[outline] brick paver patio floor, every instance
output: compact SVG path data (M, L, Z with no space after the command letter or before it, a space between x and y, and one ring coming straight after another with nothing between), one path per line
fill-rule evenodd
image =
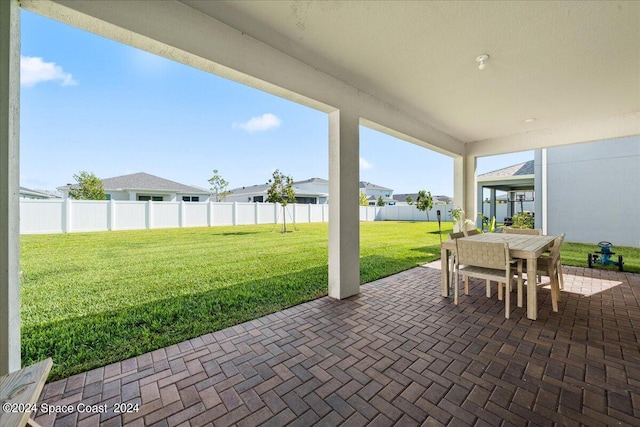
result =
M486 298L484 284L476 281L470 296L462 296L459 307L440 295L440 273L437 262L364 285L360 295L341 301L323 298L221 331L46 385L41 401L51 405L73 405L71 414L41 414L35 419L43 426L147 426L366 425L518 425L640 425L640 275L565 266L565 286L558 314L551 311L549 289L540 289L538 321L527 320L523 307L513 309L509 320L504 319L502 301ZM123 402L140 405L137 412L115 414L112 405ZM78 404L107 405L107 413L80 413Z

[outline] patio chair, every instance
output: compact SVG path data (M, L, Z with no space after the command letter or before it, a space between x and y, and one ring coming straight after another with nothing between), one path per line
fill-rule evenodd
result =
M469 276L484 279L489 282L492 280L498 282L499 300L501 296L502 284L510 284L514 275L518 275L518 287L522 289L522 274L522 260L510 258L508 243L494 242L496 243L469 241L460 238L456 242L456 275L454 287L454 304L458 304L459 275L463 276L465 283L465 289L468 290ZM510 285L507 289L505 297L505 318L509 318L510 310Z
M450 278L449 283L452 283L454 278L455 260L455 252L451 253L449 270L451 274ZM459 238L465 237L463 232L453 232L448 234L450 240L455 240Z
M503 228L503 233L508 234L514 234L533 235L537 235L541 236L542 234L542 229L524 229L510 228L507 227Z
M451 279L450 283L453 282L454 277L455 265L455 259L456 257L454 252L451 257L451 264L450 268L451 274ZM466 237L464 232L456 232L454 233L449 233L450 240L454 240L459 238ZM486 295L489 299L491 297L490 280L486 280ZM465 282L465 290L464 288L465 295L469 295L468 282ZM471 235L476 234L480 234L475 230Z
M564 288L559 284L563 283L561 265L560 252L561 246L565 237L564 233L555 239L553 245L550 250L549 255L543 255L537 259L537 269L536 273L538 277L542 276L546 276L550 278L550 282L552 303L552 308L554 312L558 312L558 303L560 300L560 289ZM522 293L520 287L518 290L518 303L521 307ZM523 264L523 268L526 268L526 259ZM538 286L538 282L534 285Z
M465 236L470 236L474 235L481 234L481 232L474 228L475 229L467 230L465 228L464 233Z
M3 404L10 403L9 407L28 408L35 408L39 399L53 363L52 359L49 358L0 377L0 396ZM12 412L7 409L0 416L0 424L3 426L28 426L35 427L40 425L29 417L32 415L36 417L36 411L26 410Z

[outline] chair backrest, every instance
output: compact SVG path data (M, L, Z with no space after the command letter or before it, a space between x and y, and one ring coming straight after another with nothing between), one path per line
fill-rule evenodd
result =
M507 227L503 228L503 233L508 234L513 234L532 235L537 235L541 236L542 234L542 229L526 229L512 228Z
M449 233L449 238L450 240L454 240L460 238L465 237L463 232L451 232L453 233Z
M456 254L458 263L466 265L476 266L495 269L506 270L507 265L510 260L508 243L496 242L481 242L463 239L461 240L456 240Z
M562 234L554 239L554 243L550 250L550 257L552 261L552 262L556 262L560 256L560 252L561 246L565 237L565 233L562 233Z
M464 235L466 236L470 236L480 234L481 232L476 229L473 229L469 230L464 230Z

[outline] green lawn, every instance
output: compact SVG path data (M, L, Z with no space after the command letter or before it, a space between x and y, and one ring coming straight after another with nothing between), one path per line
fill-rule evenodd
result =
M325 295L327 291L327 224L301 224L294 233L281 234L278 227L270 225L21 236L22 300L22 355L24 366L51 356L55 363L49 380L53 380L160 348L252 319ZM436 222L361 222L361 283L369 282L439 258L439 242ZM587 253L595 251L596 245L565 243L562 252L563 264L586 266ZM615 247L615 252L624 255L625 271L640 272L640 249ZM443 234L451 231L452 223L443 223Z
M27 365L47 357L53 357L55 363L49 379L53 380L120 360L214 331L325 295L327 291L327 224L300 224L294 233L281 234L273 225L154 230L21 236L22 302L22 364ZM400 222L361 223L361 282L368 282L439 258L439 242L436 223Z

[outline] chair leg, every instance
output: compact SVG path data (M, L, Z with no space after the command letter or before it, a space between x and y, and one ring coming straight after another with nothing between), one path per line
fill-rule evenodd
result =
M454 287L454 305L458 305L458 298L459 278L459 272L456 268L455 276L455 280L453 285Z
M490 280L486 280L486 297L489 298L491 297L491 289L490 285L491 281Z
M466 294L468 294L469 284L469 276L464 276L464 287Z
M502 301L503 299L503 284L499 282L498 283L498 300Z
M522 268L522 264L518 265L517 287L517 306L519 307L523 307L523 279Z
M509 319L510 315L510 296L511 292L509 291L507 291L505 297L505 318L508 319ZM506 283L505 285L505 290L506 288Z
M556 289L556 300L557 302L561 302L561 291L560 293L561 287L561 274L557 269L555 272L555 278L557 286Z
M553 272L549 272L551 292L552 304L552 308L554 312L558 312L558 304L559 288L559 284L557 275Z
M455 274L455 259L453 255L450 260L450 267L449 269L451 276L449 284L453 283L454 278Z
M562 269L562 265L560 259L558 259L557 265L556 269L558 274L559 280L559 289L562 290L564 289L564 283Z

